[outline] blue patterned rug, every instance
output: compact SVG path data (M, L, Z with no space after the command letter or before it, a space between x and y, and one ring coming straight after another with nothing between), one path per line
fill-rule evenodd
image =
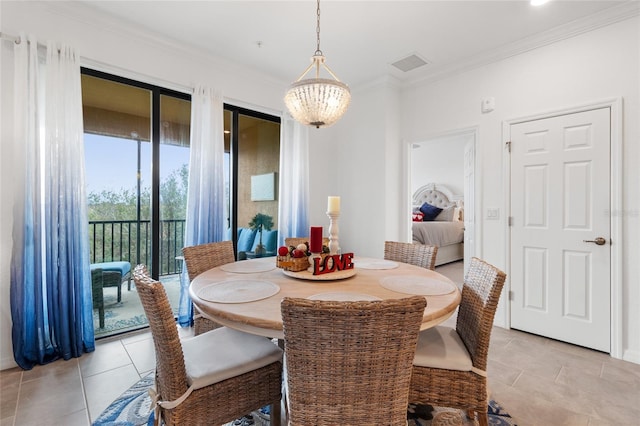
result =
M148 389L154 385L154 374L152 373L143 378L126 391L105 409L93 423L93 426L153 426L154 419ZM445 422L445 416L458 414L463 424L473 425L474 423L468 420L459 411L426 405L416 404L409 404L407 416L409 426L434 426L432 419L443 419L441 424L461 424L452 422L448 417L449 423ZM491 399L488 409L489 425L496 426L516 426L515 422L505 410L496 402ZM230 423L224 426L270 426L268 409L266 408L247 415Z

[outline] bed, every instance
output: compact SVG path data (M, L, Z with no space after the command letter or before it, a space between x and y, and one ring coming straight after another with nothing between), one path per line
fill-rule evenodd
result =
M412 229L413 242L419 244L434 245L438 247L438 251L436 259L436 266L464 259L464 233L463 210L463 201L461 196L456 197L445 185L430 183L416 190L413 196ZM421 209L426 213L424 215Z

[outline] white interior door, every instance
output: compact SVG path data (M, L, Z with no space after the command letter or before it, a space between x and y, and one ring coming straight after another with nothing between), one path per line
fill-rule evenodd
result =
M475 254L475 214L474 210L475 202L475 140L471 140L465 144L464 159L464 208L463 212L464 228L464 269L465 277L470 263L471 259Z
M610 346L610 108L592 110L511 125L511 304L511 327L518 329L607 352Z

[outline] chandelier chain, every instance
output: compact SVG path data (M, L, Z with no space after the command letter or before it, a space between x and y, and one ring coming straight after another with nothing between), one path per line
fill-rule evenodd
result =
M317 0L317 25L316 29L317 39L317 49L315 53L317 55L322 55L322 53L320 49L320 0Z

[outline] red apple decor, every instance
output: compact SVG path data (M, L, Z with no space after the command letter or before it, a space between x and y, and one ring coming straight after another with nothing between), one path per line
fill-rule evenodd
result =
M286 256L289 254L289 250L288 247L284 246L282 246L278 248L278 255L281 256Z
M289 271L297 272L306 270L310 265L308 259L311 254L309 250L309 244L306 242L300 244L297 246L282 246L278 248L278 255L276 259L276 266ZM322 250L323 250L323 255L329 254L329 248L323 245Z

